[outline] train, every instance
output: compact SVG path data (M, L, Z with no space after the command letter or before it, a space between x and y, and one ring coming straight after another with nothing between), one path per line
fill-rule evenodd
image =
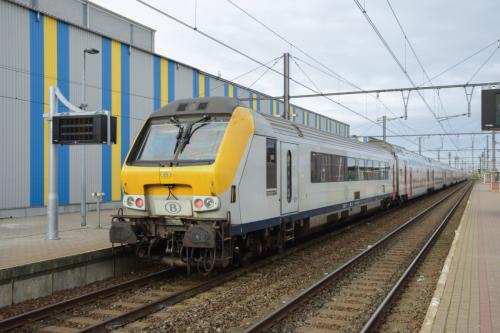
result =
M110 242L133 245L138 256L169 265L196 268L205 273L219 267L238 265L266 253L280 251L290 244L313 232L329 227L358 216L427 194L465 180L467 173L447 165L382 141L364 143L345 137L300 125L283 118L259 113L239 104L235 99L224 97L207 97L178 100L170 103L150 115L138 133L123 164L121 175L123 197L122 206L113 218L110 234Z

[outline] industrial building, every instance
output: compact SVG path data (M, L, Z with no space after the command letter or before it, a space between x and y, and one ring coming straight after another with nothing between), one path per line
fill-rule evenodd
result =
M88 201L93 201L89 193L102 190L105 202L121 201L120 169L132 140L148 114L175 99L201 96L227 96L237 98L258 112L277 115L283 111L283 103L266 95L154 53L154 30L87 1L71 0L62 1L50 0L0 0L0 38L2 45L0 49L0 171L0 217L31 215L44 213L48 194L48 123L42 116L48 112L49 87L56 85L73 104L80 105L82 101L83 51L91 47L100 51L96 55L87 54L86 79L88 110L110 110L117 118L117 144L110 146L86 146L86 176ZM82 146L59 146L58 194L62 210L74 210L80 199ZM293 121L343 136L349 136L349 125L292 105ZM60 104L58 112L68 111Z

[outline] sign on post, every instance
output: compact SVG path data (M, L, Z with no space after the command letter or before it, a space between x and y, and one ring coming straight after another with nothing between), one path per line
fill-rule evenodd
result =
M483 89L481 99L482 121L482 130L500 130L500 89Z
M49 89L49 113L43 115L49 122L50 143L49 152L49 188L47 208L48 227L47 236L48 240L55 240L59 239L58 232L58 218L57 165L57 144L71 144L75 145L96 144L109 144L116 143L116 117L113 117L109 111L102 110L98 111L87 111L76 106L69 102L57 87L51 86ZM56 110L58 101L70 110L66 113L57 113Z
M105 114L90 114L92 115L76 113L64 113L53 116L53 123L52 144L59 144L77 145L82 144L108 144L108 119L110 122L110 139L111 143L116 143L116 117L113 116L109 117Z

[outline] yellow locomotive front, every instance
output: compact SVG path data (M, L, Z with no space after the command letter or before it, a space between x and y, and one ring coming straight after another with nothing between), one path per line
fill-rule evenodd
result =
M114 219L110 233L111 242L135 244L138 256L153 259L170 265L197 266L207 272L216 266L227 266L233 258L235 245L230 235L231 211L236 209L236 178L248 144L254 132L253 116L248 109L237 106L232 99L219 97L178 100L152 114L143 126L130 150L122 169L123 209Z

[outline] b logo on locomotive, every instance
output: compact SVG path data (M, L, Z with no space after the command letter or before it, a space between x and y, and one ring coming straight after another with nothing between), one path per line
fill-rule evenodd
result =
M169 202L165 204L165 210L169 213L173 214L177 214L181 212L182 208L180 204L175 202Z

